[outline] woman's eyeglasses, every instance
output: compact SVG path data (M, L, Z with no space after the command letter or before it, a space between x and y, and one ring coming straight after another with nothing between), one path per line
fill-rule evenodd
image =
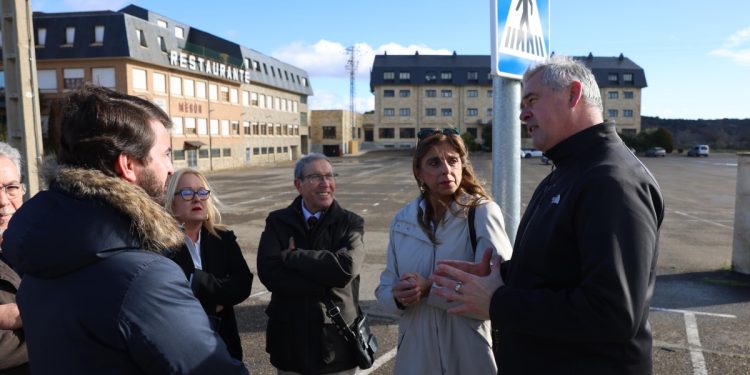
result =
M185 201L189 201L193 200L196 195L198 196L199 200L204 201L208 198L210 194L210 190L208 190L201 188L196 191L189 188L182 188L174 194L176 195L180 195Z
M454 135L459 135L458 129L452 128L445 128L441 129L435 128L422 128L418 133L418 140L422 140L426 138L435 134Z

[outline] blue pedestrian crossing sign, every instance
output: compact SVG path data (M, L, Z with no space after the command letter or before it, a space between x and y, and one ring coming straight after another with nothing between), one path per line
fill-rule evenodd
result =
M492 57L493 73L502 77L520 80L527 67L537 61L542 61L548 57L549 33L549 0L490 0L492 15Z

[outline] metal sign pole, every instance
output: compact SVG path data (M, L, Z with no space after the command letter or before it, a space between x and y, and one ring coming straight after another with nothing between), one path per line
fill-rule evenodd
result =
M492 148L492 193L502 210L505 221L505 229L510 241L514 243L517 230L520 220L520 199L521 163L519 153L520 147L520 101L521 81L493 76L493 109Z

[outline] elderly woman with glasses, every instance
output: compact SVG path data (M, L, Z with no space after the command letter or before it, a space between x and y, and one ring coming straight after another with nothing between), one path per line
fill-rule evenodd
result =
M436 287L429 278L439 261L449 259L475 262L487 257L510 259L512 248L504 229L504 221L500 208L488 195L475 177L464 142L455 129L424 129L419 132L419 139L413 159L413 172L420 194L395 214L391 224L386 269L382 272L376 294L379 303L388 311L399 316L399 335L394 374L457 374L461 373L494 374L497 370L492 351L490 322L447 312L454 304L430 292ZM457 282L456 289L459 293L461 285Z
M232 357L242 361L242 349L233 306L242 302L250 295L253 277L239 247L234 233L221 224L221 216L217 206L218 200L212 192L207 179L196 169L185 168L176 171L170 178L167 188L165 207L182 226L185 236L185 243L182 248L176 252L173 259L182 268L189 280L193 293L202 305L213 327L225 342Z

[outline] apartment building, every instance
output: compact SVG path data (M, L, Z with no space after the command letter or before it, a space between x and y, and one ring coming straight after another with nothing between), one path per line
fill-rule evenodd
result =
M314 152L322 153L328 156L341 156L345 154L355 154L359 152L359 147L363 136L362 125L362 114L356 113L346 110L312 110L310 113L310 132L311 150Z
M634 135L641 131L641 113L642 89L647 87L644 69L622 54L616 57L607 57L595 56L590 52L588 56L579 56L574 58L586 64L593 72L600 90L603 103L603 114L605 119L614 122L619 133L630 135Z
M364 115L363 123L364 133L362 148L410 148L416 145L416 135L421 128L456 127L462 134L467 132L475 137L478 143L483 144L482 129L491 126L493 116L491 63L489 55L421 55L417 53L413 55L376 55L370 77L370 88L375 98L374 112ZM574 57L588 66L593 72L601 91L604 118L614 122L619 133L636 135L641 129L641 90L647 86L644 70L622 54L618 57L597 57L590 55Z
M173 161L176 168L188 166L204 170L213 170L293 160L309 151L309 135L307 97L313 94L307 73L301 69L248 48L135 5L130 5L120 10L61 13L33 13L33 21L43 128L46 132L50 100L90 82L122 92L147 98L166 110L173 122L172 137Z
M374 148L410 148L415 146L419 129L424 128L456 127L463 133L471 133L481 144L482 140L482 127L491 126L492 114L492 80L490 74L490 56L458 55L455 52L451 55L392 55L384 54L375 56L370 81L370 88L375 98L374 113L364 121L365 137L363 147Z

